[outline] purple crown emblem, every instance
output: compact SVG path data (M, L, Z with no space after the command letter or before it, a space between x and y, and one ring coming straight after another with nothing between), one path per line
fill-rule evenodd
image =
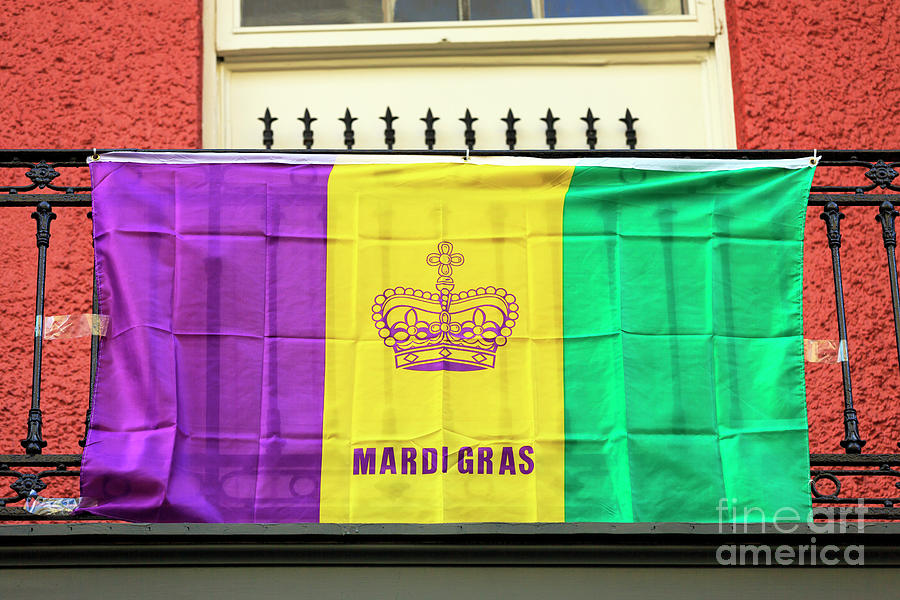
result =
M400 287L388 289L376 297L372 310L372 318L386 346L393 348L396 368L424 371L471 371L494 367L497 349L506 344L519 313L515 297L503 289L487 287L452 293L455 283L451 276L454 268L465 263L462 254L454 253L452 243L444 241L438 244L438 252L429 254L426 259L427 265L437 267L436 293Z

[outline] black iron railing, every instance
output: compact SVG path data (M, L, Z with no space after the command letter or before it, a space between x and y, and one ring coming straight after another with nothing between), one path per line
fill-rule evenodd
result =
M845 434L840 443L843 454L811 454L811 492L818 517L836 519L861 505L866 506L865 518L900 520L900 494L842 495L843 481L895 481L895 488L900 488L900 454L861 454L865 445L853 399L840 259L842 207L878 207L874 216L881 224L882 241L886 251L898 357L900 367L900 298L895 253L897 238L894 226L900 195L900 185L895 184L900 166L900 150L821 150L820 178L857 176L855 185L814 185L809 196L809 206L821 206L833 271L837 326L840 342L843 401L838 415ZM1 150L0 169L4 176L14 172L24 178L20 185L0 186L0 207L33 207L37 230L37 275L35 317L35 334L31 404L25 420L25 437L21 441L24 454L0 455L0 477L9 482L10 493L4 496L0 489L0 520L31 520L52 519L27 513L20 505L32 492L42 493L55 478L79 476L80 454L43 454L47 444L42 435L43 414L41 408L42 334L44 291L51 224L56 217L54 207L91 207L91 187L55 183L61 175L57 169L86 168L90 150ZM637 150L604 151L562 150L510 151L473 151L468 134L465 140L473 156L527 156L549 158L606 157L768 159L811 156L812 151L786 150L673 150L659 151ZM99 339L95 334L91 344L90 388L93 393ZM508 113L508 144L515 147L515 117ZM353 144L352 118L348 110L345 119L348 149ZM386 112L386 144L392 148L391 113ZM435 117L426 115L426 143L433 147L433 129L429 141L428 132ZM416 151L420 154L461 156L467 152ZM547 126L548 146L554 121L548 110ZM91 399L86 402L85 432L90 417ZM893 394L886 392L882 399L886 408L893 400ZM392 150L356 151L369 154L389 154ZM303 118L307 131L313 119L307 112ZM273 119L268 111L264 121L268 130ZM310 130L308 142L304 131L304 144L312 146L312 134ZM97 312L96 286L93 295L93 311Z

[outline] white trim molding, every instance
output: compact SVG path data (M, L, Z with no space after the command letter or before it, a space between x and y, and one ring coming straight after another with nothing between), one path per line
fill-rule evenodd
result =
M716 36L716 23L711 0L687 0L688 14L616 17L531 19L406 23L375 23L340 25L245 27L240 26L240 0L207 0L217 4L215 27L218 54L227 57L235 56L302 55L326 52L332 57L336 53L385 50L391 52L417 50L457 51L467 47L533 48L544 45L581 48L602 46L641 45L647 43L692 44L713 42Z
M340 140L324 135L336 126L336 104L349 105L366 123L375 117L375 102L381 115L387 99L395 113L404 117L399 126L413 127L425 106L447 97L446 81L458 77L461 85L490 80L489 72L496 72L496 91L486 85L471 87L473 114L484 119L507 103L529 123L537 118L537 105L555 107L573 94L563 94L563 87L580 80L579 118L590 105L611 136L627 106L641 119L639 130L658 133L669 126L672 139L639 134L639 147L736 147L729 53L723 0L686 0L687 14L666 16L531 19L450 22L258 27L240 27L240 0L204 0L203 147L257 147L257 119L269 105L277 118L275 147L298 147L297 121L306 105L318 119L315 148L340 147ZM442 111L438 141L457 138L456 103ZM523 70L529 69L544 82L534 86L535 94L522 93ZM479 132L479 148L506 147L495 140ZM600 148L621 146L621 134L598 142ZM680 118L689 119L697 136L686 138ZM674 104L654 117L651 106L674 100ZM409 136L398 130L398 147L408 147ZM521 148L534 147L535 140L520 135ZM376 147L362 135L357 148ZM573 114L565 113L566 120L582 127ZM560 147L570 147L562 131ZM378 86L393 93L381 98ZM397 101L417 97L417 103ZM694 114L683 114L685 106Z

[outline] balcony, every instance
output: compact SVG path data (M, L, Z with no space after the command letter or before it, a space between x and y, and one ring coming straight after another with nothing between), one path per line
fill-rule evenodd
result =
M882 361L887 369L900 368L900 299L896 263L895 205L900 201L898 174L900 151L874 150L820 151L822 158L808 204L823 220L818 230L832 267L831 279L809 283L833 291L834 309L829 326L834 332L833 354L825 358L841 373L842 395L833 399L828 426L842 431L841 443L830 453L810 453L810 491L816 521L786 533L763 524L738 527L684 523L613 525L606 524L334 525L131 525L110 523L76 526L65 521L98 519L90 515L36 514L23 508L30 496L72 496L82 455L53 452L60 440L44 439L43 424L59 406L59 398L42 398L45 336L34 335L31 407L16 421L4 425L21 432L21 453L0 456L0 474L9 492L0 498L0 518L8 523L53 521L57 524L6 525L0 532L0 553L10 565L39 556L50 564L71 564L59 554L61 546L77 546L85 561L131 564L146 558L154 545L165 544L179 560L198 564L209 560L276 561L289 550L293 560L339 565L353 550L352 564L418 563L436 561L446 564L587 564L708 563L728 535L744 535L759 543L800 544L811 535L835 536L844 547L865 540L881 561L897 560L894 521L900 519L900 454L869 454L865 451L879 435L858 416L851 379L856 363ZM48 252L65 252L67 241L51 234L61 218L57 208L91 206L91 188L84 184L89 150L0 150L0 167L8 184L0 188L0 207L29 207L36 227L37 267L34 320L44 323ZM896 357L855 356L844 300L844 283L841 270L842 218L850 211L862 211L880 223L867 233L880 236L884 252L867 257L872 278L888 278L890 297L870 299L890 306L894 326L881 329L898 351ZM773 150L747 151L547 151L471 151L472 155L531 156L549 158L594 157L637 157L762 159L807 157L812 151ZM84 444L101 336L95 330L90 343L90 393L83 398L84 429L64 432ZM884 389L878 398L866 397L867 406L895 415L894 390ZM95 289L92 313L99 312ZM123 555L115 549L118 544L130 549Z

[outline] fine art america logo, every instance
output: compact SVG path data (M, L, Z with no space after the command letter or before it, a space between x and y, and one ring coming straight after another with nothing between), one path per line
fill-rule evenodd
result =
M768 522L766 512L760 507L745 507L742 515L737 512L737 499L721 498L716 509L718 513L718 534L737 533L757 543L730 543L720 545L716 550L715 558L717 563L724 566L836 566L863 566L865 562L865 547L861 544L844 544L840 534L864 532L867 508L861 499L855 507L816 507L815 511L803 516L796 508L789 506L776 509ZM766 533L771 532L784 535L784 544L772 544L760 543ZM776 536L769 536L769 540L781 540Z
M497 350L506 344L518 317L518 306L514 295L493 286L454 292L453 267L460 267L464 262L463 254L453 252L453 244L444 240L438 244L436 253L427 254L426 264L437 268L436 292L401 287L389 288L376 297L372 310L372 319L385 345L393 349L396 368L420 371L470 371L494 368Z

